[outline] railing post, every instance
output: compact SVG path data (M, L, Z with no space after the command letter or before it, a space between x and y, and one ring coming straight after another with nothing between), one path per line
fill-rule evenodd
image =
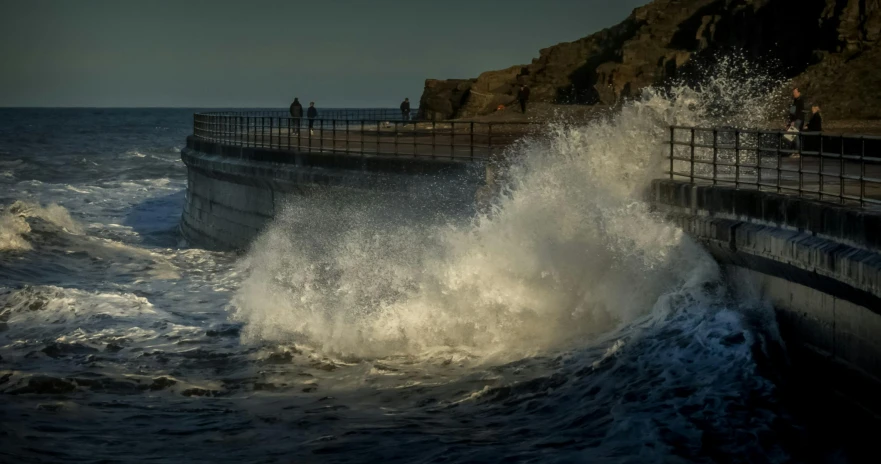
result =
M674 170L675 142L675 127L670 125L670 145L669 168L669 172L670 180L673 180L674 176L673 174Z
M338 119L332 119L332 145L331 152L336 152L336 140L337 142L336 135L336 120Z
M473 162L474 158L474 123L472 120L469 125L469 140L470 158Z
M694 183L695 165L695 128L691 127L690 156L690 183Z
M761 191L763 186L762 179L762 170L761 153L759 141L760 141L758 132L756 135L756 141L755 139L756 147L756 158L757 180L757 190Z
M488 121L487 125L488 131L487 130L488 146L488 156L491 158L493 154L493 150L492 137L493 139L492 131L493 123Z
M436 155L436 123L433 119L432 123L431 142L431 155L433 159Z
M741 165L740 156L740 148L739 131L735 129L735 144L734 142L735 150L735 189L739 189L740 169Z
M324 119L320 119L318 120L319 124L319 152L323 152L323 143L324 139L323 135L324 123Z
M269 148L272 149L273 147L273 120L274 118L270 116L269 121L269 138L270 136L269 143Z
M394 120L393 124L394 138L394 155L398 156L398 126L399 122Z
M715 187L717 185L718 157L718 129L714 128L713 131L713 178L712 182ZM737 137L737 132L735 132L735 137Z
M450 143L451 155L451 159L455 158L455 124L454 122L450 122Z
M866 189L866 180L865 182L866 174L865 149L865 136L860 137L861 142L860 163L861 163L860 186L860 205L865 207Z
M364 127L364 123L365 123L364 119L361 119L360 140L360 152L363 157L364 153L365 143L364 136L365 138Z
M822 137L821 135L820 140L818 156L819 160L818 163L819 167L818 171L819 183L819 200L822 201L823 199L825 187L825 165L823 145Z
M781 132L777 132L776 135L775 151L775 155L777 163L777 193L782 193L782 159L779 151L783 141L783 135Z
M845 172L846 168L845 155L845 138L842 134L840 138L841 142L840 164L839 177L840 181L839 198L841 204L845 204Z
M381 152L381 147L380 143L381 139L381 122L378 118L376 121L376 152L378 156Z

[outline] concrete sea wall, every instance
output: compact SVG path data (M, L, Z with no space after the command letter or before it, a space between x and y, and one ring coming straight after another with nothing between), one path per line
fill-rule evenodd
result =
M185 239L193 245L214 250L230 250L245 249L252 241L282 209L285 202L296 201L297 195L310 195L320 190L337 189L392 192L400 197L401 203L422 202L437 207L459 210L473 208L477 191L485 185L486 168L479 162L435 159L427 157L395 157L361 156L339 153L303 153L280 150L226 145L190 137L180 154L188 169L188 189L180 228Z
M794 361L822 374L822 382L870 411L881 412L881 403L874 392L881 384L881 214L857 208L841 206L786 195L667 180L655 180L650 195L654 207L680 226L688 234L704 244L729 275L731 282L757 291L774 305L781 334Z

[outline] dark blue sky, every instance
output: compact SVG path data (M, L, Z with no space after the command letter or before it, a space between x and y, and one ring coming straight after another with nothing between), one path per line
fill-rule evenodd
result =
M323 107L395 106L405 96L418 101L426 78L474 78L483 71L528 63L541 49L562 41L571 41L617 23L647 0L402 0L291 0L285 1L161 0L0 0L0 106L96 106L283 107L295 96Z

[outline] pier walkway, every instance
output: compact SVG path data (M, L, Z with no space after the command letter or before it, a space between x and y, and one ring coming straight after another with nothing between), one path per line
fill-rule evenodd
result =
M881 136L843 135L805 132L797 135L780 131L745 130L687 127L671 127L667 144L669 149L667 173L672 180L686 180L695 184L706 184L773 192L828 202L881 209Z
M405 121L400 119L400 112L374 112L362 114L355 110L340 112L330 114L334 119L321 117L311 121L305 118L297 120L278 112L234 112L200 113L194 115L194 136L203 140L242 147L276 149L301 153L346 153L354 155L443 158L461 160L482 160L500 152L515 141L529 134L537 135L543 124L530 122L421 121ZM380 119L367 119L361 116L368 116Z

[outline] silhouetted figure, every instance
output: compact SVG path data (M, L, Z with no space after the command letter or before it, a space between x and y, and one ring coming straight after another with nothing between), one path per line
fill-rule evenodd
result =
M819 104L812 104L811 111L812 113L807 125L807 131L812 132L822 132L822 116L820 112Z
M293 125L296 129L296 132L299 133L300 123L303 113L303 109L301 104L296 97L293 102L290 106L290 114L293 120Z
M410 120L410 112L411 110L409 100L408 98L405 98L403 102L401 103L400 108L402 116L402 121L406 121Z
M789 111L789 123L786 129L794 128L799 131L803 130L804 116L804 101L798 88L794 88L792 93L793 95L793 101Z
M309 120L309 125L310 135L315 133L314 132L313 128L314 120L318 116L318 112L314 105L314 102L310 102L310 105L307 111L307 117Z
M783 137L788 143L790 149L800 150L800 142L801 138L800 133L802 131L804 123L804 101L798 88L793 88L792 94L793 96L793 101L789 109L788 122L785 129L788 132ZM799 158L799 153L790 154L790 158Z
M518 92L517 98L520 104L521 109L522 113L526 113L526 108L530 93L529 87L525 85L522 85Z
M806 132L822 132L822 116L820 112L819 104L815 103L811 107L811 116L806 127ZM819 152L821 147L821 134L806 134L804 137L804 148L806 151Z

